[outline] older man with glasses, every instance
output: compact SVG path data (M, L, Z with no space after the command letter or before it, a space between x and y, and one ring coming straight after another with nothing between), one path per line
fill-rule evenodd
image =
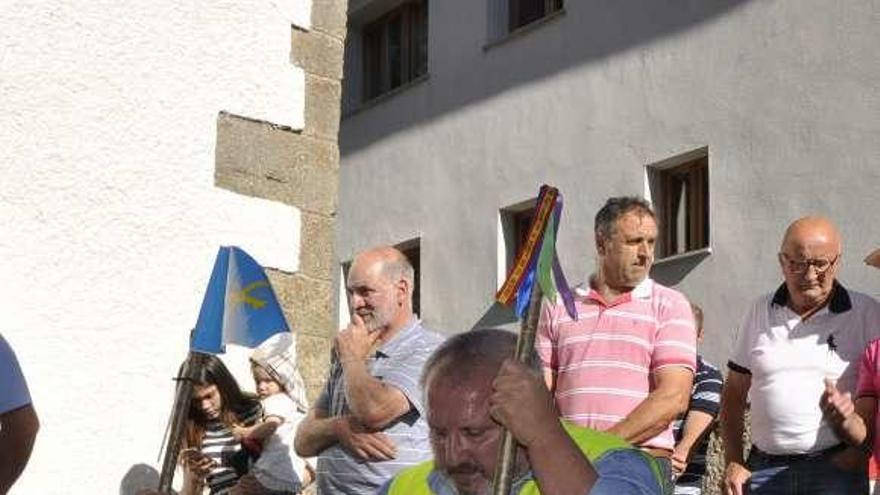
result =
M791 224L786 231L778 257L784 282L777 290L758 299L751 307L741 325L733 355L728 364L730 370L723 394L721 413L727 463L723 484L725 493L734 495L799 494L836 495L865 493L867 489L866 462L863 446L846 433L845 425L855 413L852 408L836 407L847 402L844 398L855 392L859 359L867 344L880 336L880 304L867 295L846 289L836 279L841 263L841 237L835 226L825 217L804 217ZM751 403L751 428L752 446L748 463L744 462L742 437L747 397Z

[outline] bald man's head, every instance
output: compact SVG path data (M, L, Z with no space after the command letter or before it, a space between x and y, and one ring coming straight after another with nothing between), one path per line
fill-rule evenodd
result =
M384 330L396 330L408 323L412 316L412 298L414 279L414 269L404 254L394 247L382 246L365 251L357 255L353 261L348 274L347 287L352 312L357 313L371 331Z
M826 243L833 246L837 254L841 253L842 246L841 237L836 227L828 218L819 216L807 216L796 220L787 228L783 238L782 247L783 253L788 246L797 249L805 245L820 243Z
M834 282L839 268L842 245L841 237L835 225L827 217L809 216L798 219L788 227L783 238L779 258L789 295L789 305L800 314L809 314L827 303L833 289Z

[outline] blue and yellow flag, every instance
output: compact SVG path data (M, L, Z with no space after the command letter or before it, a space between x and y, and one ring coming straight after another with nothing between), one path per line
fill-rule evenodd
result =
M538 283L544 297L553 302L559 294L567 312L572 319L577 320L573 296L561 268L556 251L555 243L562 212L563 202L561 193L554 187L543 185L540 189L531 224L523 247L517 255L515 264L506 281L496 295L496 300L502 304L509 305L515 300L516 304L516 313L519 318L524 318L533 287Z
M199 352L217 354L225 352L225 344L230 343L250 347L255 347L272 335L289 330L280 306L262 267L240 247L224 247L219 250L205 295L196 326L191 337L190 350Z

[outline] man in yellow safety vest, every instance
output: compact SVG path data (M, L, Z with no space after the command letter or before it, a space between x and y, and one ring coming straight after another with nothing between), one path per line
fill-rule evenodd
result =
M560 421L552 399L538 372L512 360L517 336L504 330L484 329L459 334L445 341L428 360L422 373L422 383L426 398L427 416L434 459L401 471L380 489L379 495L484 495L490 492L503 427L509 429L519 443L511 493L518 495L558 494L565 495L660 495L663 483L658 467L652 458L616 436Z

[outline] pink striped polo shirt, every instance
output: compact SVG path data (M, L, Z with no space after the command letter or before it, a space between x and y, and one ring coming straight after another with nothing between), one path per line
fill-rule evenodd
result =
M536 346L546 369L551 369L556 375L555 399L563 417L577 424L600 430L607 430L622 420L645 399L653 389L651 372L669 366L682 366L694 371L696 366L695 327L690 305L681 293L647 279L609 305L595 290L577 291L575 303L579 321L573 321L567 314L561 300L543 306L537 332ZM671 424L664 432L645 442L641 446L671 450L675 447Z
M872 341L868 344L861 358L858 375L857 398L868 397L876 400L880 399L880 339ZM875 412L875 418L874 425L868 425L874 427L872 454L869 460L869 479L874 480L880 479L880 414Z

